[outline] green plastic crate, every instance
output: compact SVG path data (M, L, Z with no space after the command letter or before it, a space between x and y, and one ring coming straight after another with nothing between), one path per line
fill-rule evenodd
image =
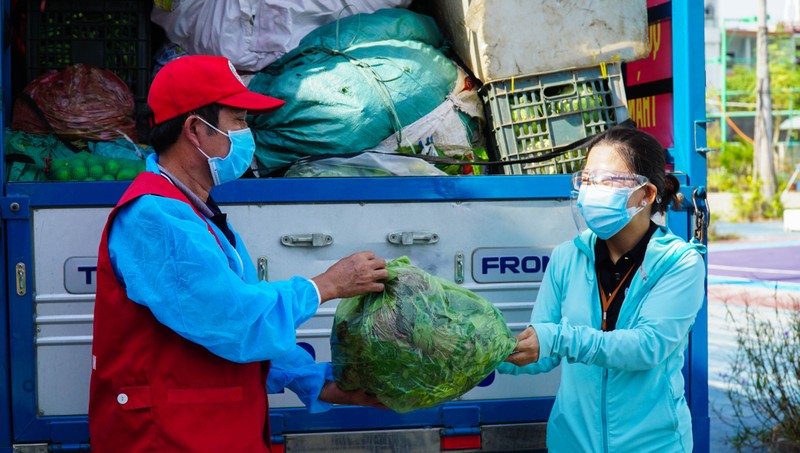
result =
M560 149L583 138L597 134L629 118L621 72L620 63L610 63L605 65L524 76L512 79L487 82L480 90L491 123L493 143L501 160L512 161L541 156ZM584 148L571 149L554 158L541 162L504 165L505 174L566 174L581 170L588 150Z
M146 102L152 63L149 13L153 2L137 0L48 0L44 5L44 12L40 11L41 1L28 1L28 35L26 56L29 81L50 70L61 70L72 64L82 63L111 70L129 86L136 102L140 105Z

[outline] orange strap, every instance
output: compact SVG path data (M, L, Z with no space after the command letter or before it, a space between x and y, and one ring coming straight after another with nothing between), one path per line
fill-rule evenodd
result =
M606 329L606 325L607 311L609 307L611 302L612 302L632 271L636 266L632 265L631 267L617 286L614 291L607 296L601 282L600 282L598 278L598 282L600 289L600 293L602 304L603 313L602 320L602 330L605 331Z

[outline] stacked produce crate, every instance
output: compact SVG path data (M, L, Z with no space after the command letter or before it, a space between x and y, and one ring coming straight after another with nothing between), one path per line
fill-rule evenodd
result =
M49 0L45 2L28 2L28 35L26 56L29 81L50 70L62 70L71 64L82 63L111 70L130 87L137 104L142 104L146 101L152 65L150 55L151 36L149 24L150 2L135 0L98 0L89 2L77 0Z
M503 166L506 174L559 174L575 172L581 168L587 151L585 146L572 146L575 142L603 131L629 118L620 63L645 57L648 51L648 32L645 0L616 0L603 2L571 0L554 4L545 0L519 1L488 0L466 4L458 0L439 0L436 4L437 21L453 43L454 50L474 74L484 82L481 93L486 109L493 145L498 157L505 162L523 161ZM574 28L566 29L564 23L573 24ZM553 20L554 15L565 20Z

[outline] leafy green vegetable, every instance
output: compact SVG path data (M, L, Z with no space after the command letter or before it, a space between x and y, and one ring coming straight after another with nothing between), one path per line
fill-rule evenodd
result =
M333 371L335 380L343 390L364 389L376 395L383 404L400 413L433 406L459 397L478 384L512 352L516 344L502 314L494 305L470 291L444 279L429 274L411 265L407 256L390 261L387 265L390 275L384 291L342 300L337 308L331 338Z

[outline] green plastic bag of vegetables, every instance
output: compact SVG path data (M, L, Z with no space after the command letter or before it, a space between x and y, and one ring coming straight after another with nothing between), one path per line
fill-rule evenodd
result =
M343 390L363 389L376 395L383 404L400 413L430 407L459 397L477 385L499 365L515 348L516 342L506 324L504 317L494 305L474 293L444 279L433 276L411 265L407 256L390 261L387 265L389 276L384 291L342 300L337 307L331 338L334 379Z

